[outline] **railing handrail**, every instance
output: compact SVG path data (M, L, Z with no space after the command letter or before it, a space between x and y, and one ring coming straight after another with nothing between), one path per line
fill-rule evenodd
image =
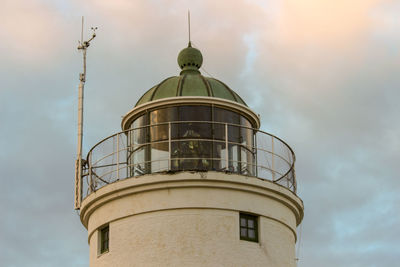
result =
M156 124L148 124L143 126L139 126L135 128L125 130L114 134L105 138L98 142L89 150L88 155L101 143L102 143L108 139L109 139L120 134L125 134L128 132L138 130L142 128L152 127L156 126L172 124L179 123L208 123L224 125L240 127L258 132L268 135L278 140L284 144L290 150L295 162L295 155L293 150L292 149L285 141L278 137L274 135L259 129L246 126L238 124L221 122L209 121L173 121L169 122L164 122Z
M168 170L172 170L171 163L174 160L208 160L213 161L218 159L221 163L225 161L225 169L227 170L232 167L236 172L240 169L241 175L249 175L272 181L276 183L286 178L287 183L286 187L295 193L296 191L296 184L294 167L295 163L295 155L291 147L284 141L278 137L262 130L243 125L233 123L210 121L172 121L153 124L149 124L122 131L114 134L103 139L94 145L87 154L88 174L87 180L90 190L96 190L98 181L92 180L92 172L100 182L108 184L107 179L115 181L120 179L120 170L127 169L127 174L122 179L132 176L137 172L141 175L148 172L147 167L140 167L138 171L136 168L142 164L149 164L157 162L168 162ZM225 143L225 156L221 154L220 157L172 157L171 143L178 142L189 142L192 141ZM197 138L192 136L184 137L172 138L171 133L171 125L190 124L196 125L203 124L222 125L225 129L223 139L207 138L200 136ZM130 137L129 133L148 128L168 125L168 137L153 141L148 141L138 144L130 144L129 140L121 139L121 136ZM168 150L164 151L168 153L168 158L162 159L153 158L150 160L143 159L141 162L130 164L131 157L136 154L136 149L150 145L168 143ZM247 142L235 142L229 138L228 130L229 126L252 131L252 138L250 144ZM234 155L241 156L237 154L228 154L234 152L228 152L228 145L236 145L245 149L252 154L253 160L236 160L227 157ZM92 163L94 150L112 139L112 149L111 153L100 153L100 158L95 157L95 161ZM129 151L133 155L127 156L126 161L120 162L120 153L128 150L135 147L135 151ZM275 152L274 146L276 141L286 149L287 155ZM277 167L283 171L287 163L288 170L283 174L274 167L275 159L286 164ZM260 159L261 160L266 160L267 165L260 163L258 153L267 153L271 155ZM98 176L94 170L104 168L112 168L104 173L102 173ZM272 139L266 139L267 143L258 144L262 136L268 136ZM156 165L156 171L150 173L164 171L166 167L160 167L161 165ZM111 158L111 163L100 165L101 161L105 160ZM267 170L268 172L262 171L260 176L258 170ZM116 138L117 148L114 147ZM183 171L186 167L180 167ZM106 178L109 174L112 178ZM236 162L237 166L231 165ZM242 168L243 164L248 167ZM115 155L117 159L114 164ZM123 140L127 141L125 145ZM286 150L280 150L281 153ZM269 162L269 156L272 163ZM121 142L123 146L120 147ZM133 172L129 174L128 171Z

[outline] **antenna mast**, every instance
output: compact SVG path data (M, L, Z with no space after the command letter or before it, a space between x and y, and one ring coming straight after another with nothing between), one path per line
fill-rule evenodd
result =
M81 39L78 46L78 50L83 52L83 72L79 74L80 85L79 83L78 102L78 135L77 154L77 158L75 164L75 198L74 207L76 210L80 209L81 202L82 196L82 186L83 184L82 179L84 167L86 166L86 162L82 158L82 153L83 131L83 106L84 90L84 86L86 79L86 59L87 49L89 46L91 41L96 37L96 33L97 27L92 27L91 29L93 33L90 39L86 41L83 41L84 18L82 15Z

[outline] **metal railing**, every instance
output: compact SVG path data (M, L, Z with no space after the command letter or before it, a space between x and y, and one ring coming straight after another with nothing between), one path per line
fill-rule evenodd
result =
M151 173L182 171L188 170L193 171L216 171L234 173L261 178L281 185L296 193L296 183L294 166L295 156L291 148L283 141L274 135L255 129L235 124L216 122L178 121L144 126L124 131L106 138L95 145L88 154L85 171L85 179L83 191L84 197L104 186L119 180Z

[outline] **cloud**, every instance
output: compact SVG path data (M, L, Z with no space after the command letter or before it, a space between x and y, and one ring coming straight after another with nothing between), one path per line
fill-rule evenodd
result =
M290 42L293 46L305 44L313 45L322 45L326 47L343 45L347 46L358 41L369 27L372 21L368 13L383 1L371 0L364 1L360 0L352 1L347 1L341 0L333 2L328 0L306 0L301 2L293 0L285 0L282 5L281 15L276 22L278 28L279 40L285 42Z
M62 42L66 39L64 34L67 28L67 23L63 18L62 14L53 6L40 1L9 1L7 0L2 2L2 8L0 11L0 37L2 41L0 45L6 59L32 65L49 60L49 58L54 57L56 53L61 53Z

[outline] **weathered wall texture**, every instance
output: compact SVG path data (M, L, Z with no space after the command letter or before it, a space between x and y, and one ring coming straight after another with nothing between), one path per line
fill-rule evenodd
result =
M208 172L210 173L180 173L172 175L152 175L121 181L104 187L84 200L81 215L82 222L88 228L91 266L239 266L269 266L274 267L295 266L295 230L303 215L303 207L300 199L286 189L269 182L242 176ZM259 214L259 243L240 240L239 233L239 211ZM109 222L110 232L110 251L98 256L98 228Z

